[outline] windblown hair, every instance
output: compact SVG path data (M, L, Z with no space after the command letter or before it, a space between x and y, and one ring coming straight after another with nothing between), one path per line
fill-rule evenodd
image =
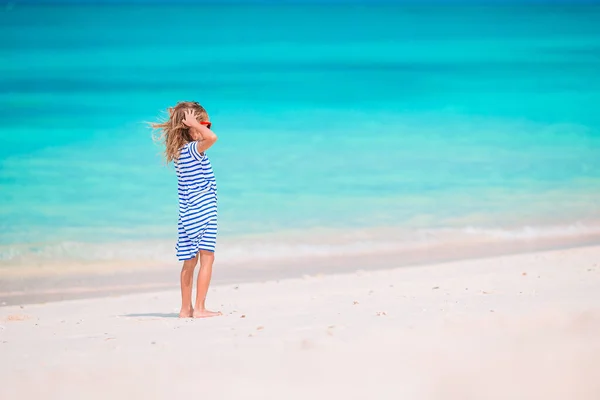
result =
M175 107L171 107L167 110L169 115L168 119L160 122L150 124L152 128L158 131L154 136L154 140L165 145L164 155L167 163L173 162L178 160L182 147L189 142L193 141L190 133L190 129L183 123L185 110L193 109L197 117L198 121L208 121L208 115L205 109L197 102L178 102Z

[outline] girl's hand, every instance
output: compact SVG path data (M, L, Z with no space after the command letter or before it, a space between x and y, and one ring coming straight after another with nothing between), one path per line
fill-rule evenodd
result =
M194 110L190 109L186 110L185 109L184 115L183 124L187 126L188 127L196 127L200 125L197 120L195 114Z

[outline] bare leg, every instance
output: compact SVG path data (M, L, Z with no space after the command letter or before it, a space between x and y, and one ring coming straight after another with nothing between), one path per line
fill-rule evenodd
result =
M212 268L214 260L214 252L200 250L200 270L198 274L197 285L197 293L195 305L195 309L193 312L193 318L200 318L211 317L221 315L221 312L215 312L207 310L205 306L205 302L209 285L211 280L212 272Z
M181 287L182 303L181 310L179 316L181 318L191 318L193 315L193 310L191 302L192 294L192 287L193 283L194 271L196 265L198 261L198 255L192 259L186 260L183 264L180 281Z

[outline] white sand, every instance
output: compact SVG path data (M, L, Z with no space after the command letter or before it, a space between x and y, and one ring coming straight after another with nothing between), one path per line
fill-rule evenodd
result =
M227 315L209 320L177 320L179 292L168 292L17 307L0 308L0 399L170 399L182 394L201 399L489 399L600 400L600 246L548 252L345 275L308 277L303 279L213 287L208 302Z

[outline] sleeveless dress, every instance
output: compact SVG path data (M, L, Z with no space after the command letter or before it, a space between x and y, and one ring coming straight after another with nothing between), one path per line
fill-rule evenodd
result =
M210 161L205 153L198 153L195 142L189 142L181 150L179 159L175 163L178 181L179 216L178 223L178 238L176 249L178 260L182 261L194 258L200 250L215 251L217 230L217 188L214 173Z

